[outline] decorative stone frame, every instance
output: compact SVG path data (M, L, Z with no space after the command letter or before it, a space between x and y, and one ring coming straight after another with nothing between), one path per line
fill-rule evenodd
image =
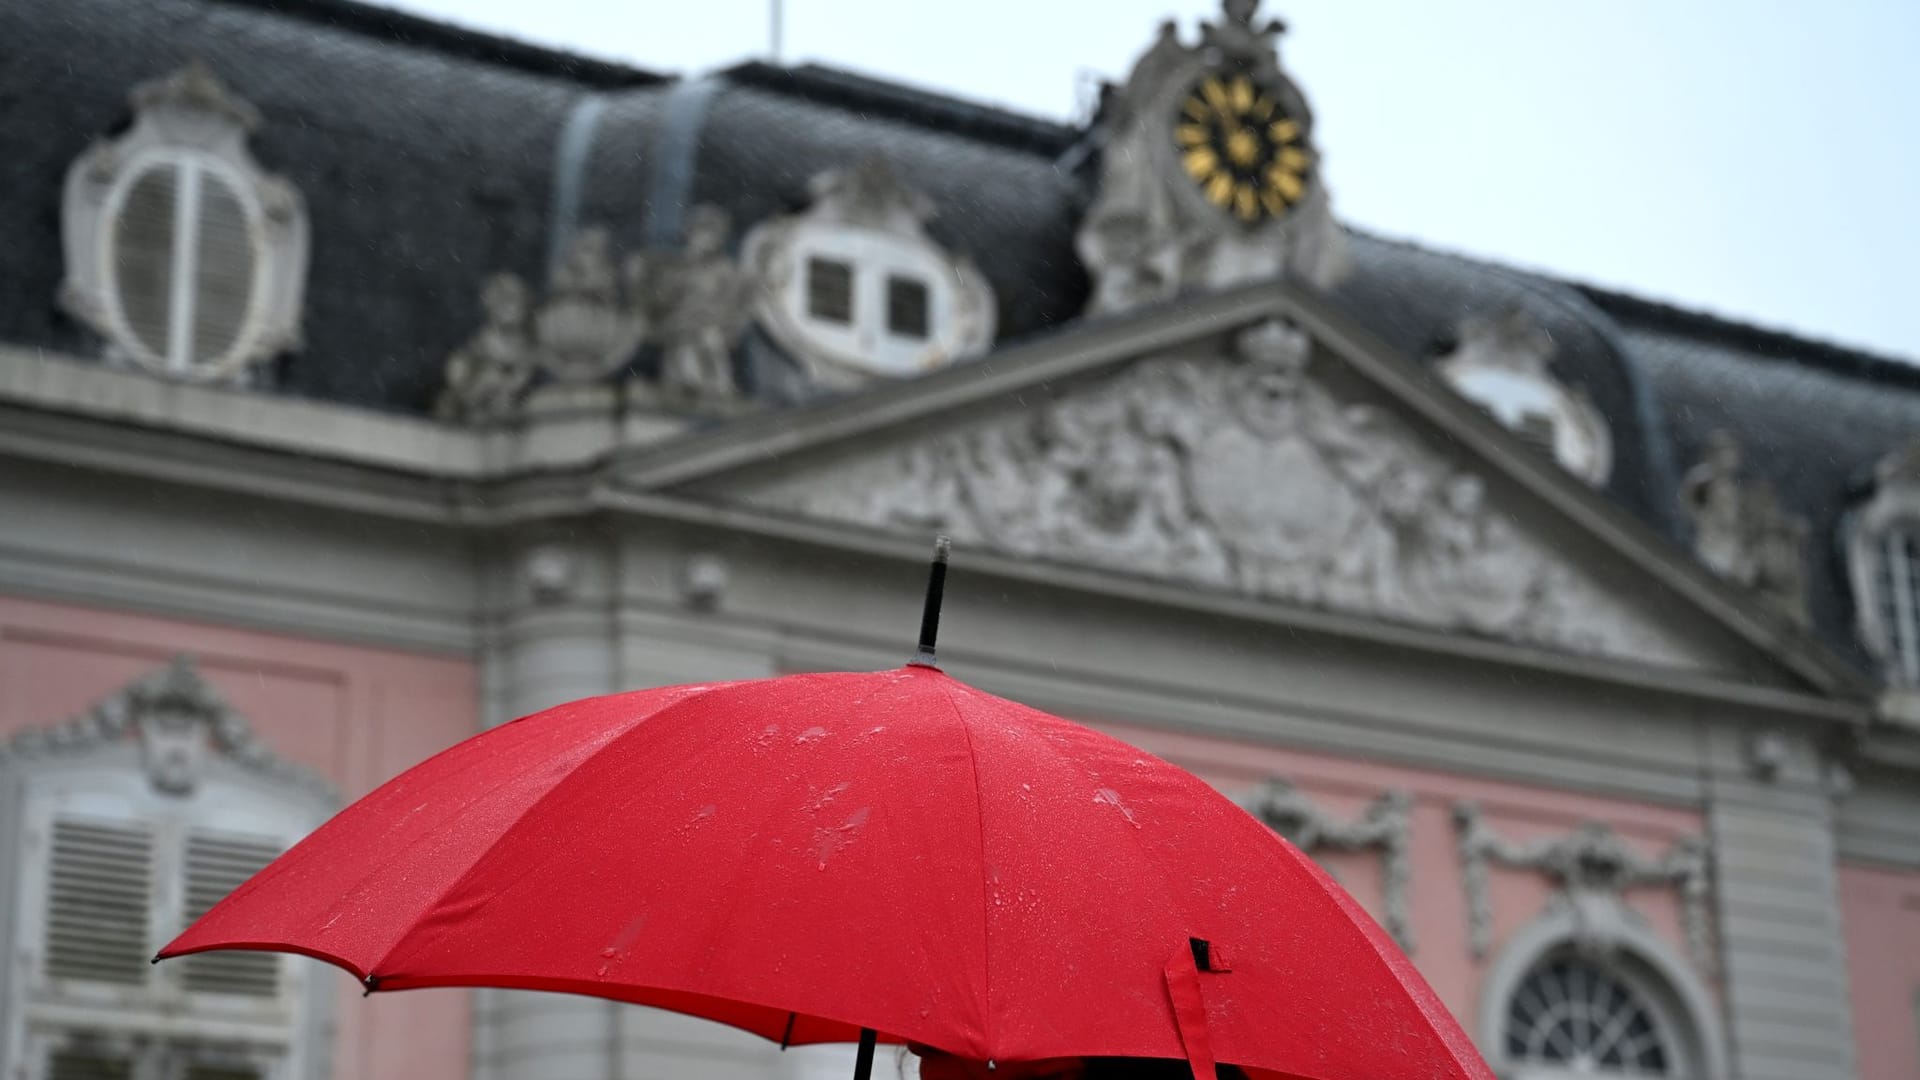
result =
M1612 471L1613 453L1611 434L1603 415L1584 392L1569 388L1556 379L1548 367L1556 348L1550 335L1525 311L1515 308L1496 318L1468 318L1460 324L1457 346L1437 364L1440 371L1457 392L1477 404L1511 430L1520 420L1502 410L1506 403L1487 396L1486 381L1504 381L1523 388L1542 401L1554 426L1553 457L1560 465L1592 486L1604 486Z
M1276 776L1236 800L1247 811L1308 855L1323 850L1345 852L1379 850L1383 871L1384 927L1406 953L1414 952L1414 938L1409 911L1411 876L1411 823L1412 795L1402 790L1389 790L1376 797L1359 819L1340 820L1327 813L1291 783Z
M1468 906L1470 948L1475 959L1485 956L1490 943L1492 917L1488 873L1489 863L1541 872L1556 879L1560 887L1554 907L1567 910L1582 944L1604 950L1610 943L1608 933L1632 918L1620 899L1623 892L1635 887L1666 886L1680 891L1688 946L1694 963L1704 972L1714 967L1708 928L1708 848L1699 836L1680 837L1659 860L1646 860L1634 853L1605 823L1589 822L1564 835L1518 845L1497 835L1484 823L1476 803L1456 803L1454 812Z
M1621 905L1614 903L1581 913L1566 905L1556 905L1516 933L1501 949L1482 979L1475 1036L1488 1060L1502 1078L1514 1077L1513 1064L1506 1059L1504 1030L1510 998L1536 965L1558 952L1569 951L1604 968L1639 992L1656 1011L1686 1062L1685 1080L1725 1080L1729 1075L1725 1040L1714 999L1685 958L1645 928ZM1605 919L1605 947L1596 948L1590 941L1595 917Z
M340 805L340 794L322 777L273 753L197 672L191 660L180 656L167 667L140 678L76 717L48 728L24 731L0 743L0 917L0 1068L19 1055L42 1052L62 1039L61 1028L85 1028L89 1020L118 1009L142 1012L142 1034L184 1043L247 1044L256 1052L284 1044L285 1080L320 1080L330 1075L335 983L321 978L318 961L292 961L286 975L296 1009L261 1005L197 997L177 987L161 992L164 999L125 999L117 991L51 1006L61 1016L29 1025L28 1009L38 1007L29 960L37 950L21 947L42 934L35 911L17 906L46 871L32 855L31 834L43 830L54 812L51 792L79 805L137 807L157 818L184 813L225 822L234 814L271 814L273 830L294 839L322 823ZM191 1013L177 1008L188 1000L195 1004Z
M805 212L762 222L744 239L741 262L760 284L754 316L771 337L801 364L809 381L818 386L849 389L873 378L917 375L988 351L997 323L997 297L970 260L939 245L925 232L934 207L926 197L909 187L882 161L871 159L851 168L826 171L809 183L813 203ZM853 315L844 330L824 325L807 314L806 262L813 255L848 263L853 277ZM916 341L891 334L885 324L885 282L889 274L910 275L926 286L927 335Z
M1890 685L1903 686L1906 694L1920 694L1920 685L1906 686L1900 680L1899 658L1893 655L1894 643L1892 629L1884 624L1873 569L1886 535L1898 527L1920 538L1920 438L1916 438L1888 455L1876 465L1874 490L1869 500L1854 511L1846 528L1845 543L1849 577L1853 595L1858 634L1871 655L1882 664Z
M63 308L109 340L109 358L128 361L169 377L198 381L240 380L257 364L297 344L308 252L308 223L302 198L288 181L263 171L246 147L246 138L260 124L259 112L230 92L204 64L195 61L170 75L137 86L129 97L136 115L132 127L120 137L97 142L71 164L63 189L62 216L66 273L59 296ZM114 227L132 185L155 166L182 168L182 176L212 175L229 188L242 208L253 253L252 278L247 307L231 347L223 355L198 363L156 353L130 329L118 290L113 249ZM170 274L169 310L178 310L193 282L179 271L184 257L176 255ZM175 251L193 247L197 231L176 229Z

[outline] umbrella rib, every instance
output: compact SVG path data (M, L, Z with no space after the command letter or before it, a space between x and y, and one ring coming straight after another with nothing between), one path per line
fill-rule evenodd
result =
M980 778L978 761L968 723L952 696L950 686L945 677L940 676L936 684L961 732L965 744L975 797L976 833L982 869L987 867L985 812L985 795ZM982 884L982 1038L989 1050L994 1046L991 1029L994 1021L991 997L993 967L991 962L992 948L991 916L992 906L988 883L983 877Z

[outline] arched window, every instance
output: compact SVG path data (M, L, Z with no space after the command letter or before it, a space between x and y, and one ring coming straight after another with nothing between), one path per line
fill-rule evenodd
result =
M1548 1077L1560 1075L1642 1077L1679 1077L1689 1075L1673 1029L1674 1024L1632 978L1567 951L1547 956L1523 977L1508 999L1502 1034L1504 1058L1516 1075Z
M135 90L136 123L125 135L92 148L69 170L63 212L68 277L61 296L66 308L107 338L112 354L169 376L204 380L232 377L295 343L306 253L306 223L299 196L287 183L262 172L245 149L246 134L259 124L257 112L231 95L205 67L197 64Z

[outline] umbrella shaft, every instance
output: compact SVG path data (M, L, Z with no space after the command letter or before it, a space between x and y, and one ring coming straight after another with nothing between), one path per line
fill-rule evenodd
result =
M870 1080L877 1041L877 1032L870 1028L863 1028L860 1035L855 1068L854 1080Z

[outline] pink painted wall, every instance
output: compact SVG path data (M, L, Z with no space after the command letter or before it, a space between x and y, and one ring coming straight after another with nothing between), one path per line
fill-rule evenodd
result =
M1912 1080L1920 1075L1920 871L1905 871L1843 864L1838 871L1859 1069L1860 1080Z
M0 735L65 720L183 652L197 657L199 669L278 754L321 772L350 800L432 753L478 730L477 674L471 660L375 649L0 596ZM469 999L465 992L432 990L364 1000L355 981L340 972L334 1076L359 1080L467 1080L471 1040Z
M1358 818L1378 795L1395 787L1413 795L1412 840L1413 867L1409 907L1415 945L1411 958L1470 1034L1479 1035L1479 988L1489 965L1512 934L1545 912L1555 884L1539 873L1491 867L1489 874L1493 932L1486 957L1476 960L1469 949L1469 919L1451 808L1460 800L1478 802L1486 824L1504 838L1518 842L1558 836L1591 819L1607 823L1643 856L1658 857L1680 836L1705 833L1701 817L1694 812L1465 777L1120 725L1098 724L1103 730L1192 771L1229 794L1252 789L1269 777L1286 778L1331 814ZM1323 855L1321 861L1377 920L1383 917L1383 883L1378 852ZM1678 954L1687 956L1681 902L1676 890L1655 888L1629 892L1628 902Z

